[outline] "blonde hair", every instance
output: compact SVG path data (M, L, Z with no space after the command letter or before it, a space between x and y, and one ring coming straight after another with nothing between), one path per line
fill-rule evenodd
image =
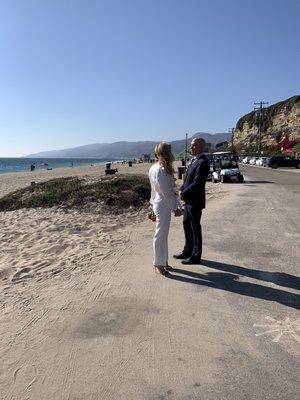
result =
M157 158L159 162L164 168L168 175L173 175L174 171L173 166L174 158L175 160L170 144L165 142L162 142L155 146L155 155Z

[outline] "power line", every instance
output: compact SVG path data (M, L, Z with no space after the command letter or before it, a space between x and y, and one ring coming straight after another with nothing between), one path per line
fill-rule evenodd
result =
M188 133L186 133L185 142L185 172L187 168L187 160L188 144Z

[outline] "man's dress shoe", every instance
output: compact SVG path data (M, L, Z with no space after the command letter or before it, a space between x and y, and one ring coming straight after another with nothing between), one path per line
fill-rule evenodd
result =
M183 259L181 263L185 265L197 264L201 264L201 258L193 256L192 256L188 258L184 260Z
M189 253L182 251L184 252L182 252L178 254L172 256L176 259L179 259L184 260L190 257L191 255Z

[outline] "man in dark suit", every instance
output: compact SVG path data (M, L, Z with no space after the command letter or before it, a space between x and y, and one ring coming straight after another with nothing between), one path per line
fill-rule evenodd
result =
M178 259L182 259L182 264L197 264L201 263L202 249L202 236L201 221L202 211L205 207L205 186L209 170L209 163L204 153L205 144L205 140L201 138L194 138L191 143L191 153L193 157L187 170L183 184L181 188L181 198L185 204L184 208L183 223L185 238L185 245L183 251L179 254L173 256Z

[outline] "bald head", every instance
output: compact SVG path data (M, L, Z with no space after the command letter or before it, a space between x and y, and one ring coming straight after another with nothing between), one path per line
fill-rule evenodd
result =
M194 156L196 156L204 152L206 142L205 141L203 138L194 138L191 143L191 154Z

